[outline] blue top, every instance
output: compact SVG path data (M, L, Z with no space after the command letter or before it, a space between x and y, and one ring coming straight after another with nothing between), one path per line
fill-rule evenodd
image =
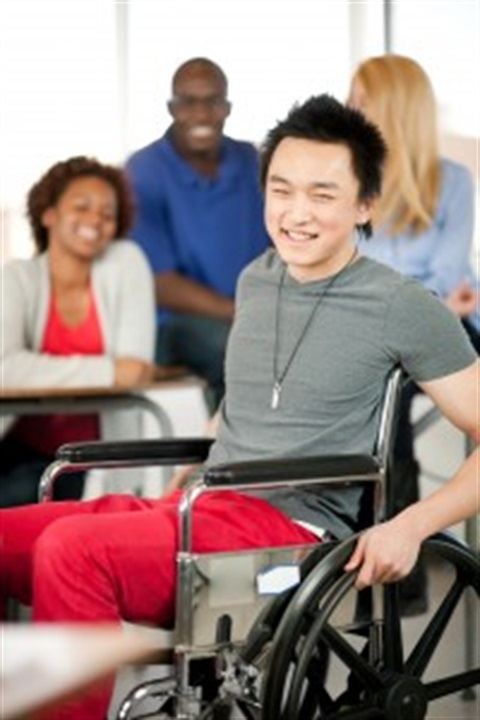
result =
M378 228L370 240L362 238L359 242L359 247L362 253L388 265L403 274L419 281L443 299L465 279L474 288L478 286L478 281L470 265L474 223L474 191L472 178L467 168L447 159L441 159L441 184L438 206L432 223L428 229L417 235L412 235L408 231L392 236L385 227ZM476 314L470 318L476 328L480 330L480 313L478 309Z
M263 220L263 201L259 181L258 157L254 145L223 137L218 175L211 179L201 175L177 153L167 132L164 136L133 154L129 159L126 167L132 183L137 205L136 219L131 235L143 248L155 273L176 271L211 288L224 296L233 299L238 275L247 264L265 250L269 243Z

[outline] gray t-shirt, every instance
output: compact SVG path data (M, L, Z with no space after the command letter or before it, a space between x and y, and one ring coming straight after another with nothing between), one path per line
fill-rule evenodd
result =
M274 250L268 250L243 272L238 284L236 315L229 341L226 362L226 398L222 405L219 431L208 460L208 465L245 460L328 454L372 453L386 377L393 366L400 364L415 381L433 380L463 369L475 360L476 354L458 320L438 299L419 284L370 259L360 258L339 276L321 301L284 379L279 407L272 410L271 403L274 378L273 365L278 287L284 265ZM340 538L350 535L355 526L360 492L359 488L337 489L287 489L264 495L270 503L296 520L325 528ZM286 273L282 292L277 370L282 373L313 306L329 279L300 284Z

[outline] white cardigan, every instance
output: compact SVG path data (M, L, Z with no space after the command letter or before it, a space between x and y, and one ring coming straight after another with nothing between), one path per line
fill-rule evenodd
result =
M57 387L110 386L114 380L114 359L118 357L135 357L149 362L153 360L155 335L155 305L153 275L142 250L130 240L116 240L109 245L105 251L94 263L92 271L92 285L106 352L101 356L75 355L63 357L39 352L45 331L51 294L47 252L26 260L13 260L2 268L2 285L0 295L1 323L0 372L2 387L28 388ZM119 427L109 430L104 426L114 420L113 413L106 413L102 420L102 437L125 436ZM1 435L5 433L13 418L9 418L7 423L2 421ZM117 413L116 425L122 424L120 416L126 413Z

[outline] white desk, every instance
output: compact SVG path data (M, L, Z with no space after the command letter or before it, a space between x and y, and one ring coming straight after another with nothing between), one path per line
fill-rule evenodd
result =
M27 624L2 624L0 628L1 663L0 668L0 719L5 720L24 719L34 712L43 711L80 692L91 684L115 671L126 663L151 660L155 655L158 647L150 635L131 629L127 632L115 626L97 624L93 625Z
M163 408L145 396L146 386L127 390L111 387L53 388L2 388L0 392L0 417L12 416L40 415L58 413L78 414L137 408L147 412L152 415L156 422L162 436L170 436L172 432L172 425L169 417Z
M149 438L202 435L208 419L208 413L204 397L204 383L193 376L181 376L173 367L172 372L167 367L162 379L152 384L140 386L127 390L111 387L55 388L9 388L0 390L0 417L57 413L75 414L127 410L141 410L140 438ZM133 492L148 495L158 496L169 476L169 470L149 469L137 470L134 478L126 478L117 470L94 470L89 473L86 481L84 497L90 499L109 492ZM126 437L108 436L104 440L120 440Z

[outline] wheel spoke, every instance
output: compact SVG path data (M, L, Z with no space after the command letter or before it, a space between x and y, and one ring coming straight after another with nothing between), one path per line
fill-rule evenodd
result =
M341 599L352 586L353 578L347 575L341 575L331 588L318 611L317 616L307 635L299 653L292 677L287 700L285 717L289 719L294 717L303 718L297 714L304 685L313 657L322 645L327 645L352 671L356 671L367 688L371 691L382 688L383 684L379 675L338 631L326 622L333 610Z
M332 714L321 718L321 720L386 720L385 713L380 709L373 707L353 707L351 708L346 708L343 710L336 711Z
M416 644L405 664L405 671L412 676L417 677L421 677L431 658L456 608L464 590L464 585L457 579L452 585L450 589L428 624L424 632Z
M403 672L404 667L403 656L403 646L399 597L399 586L396 584L387 585L383 587L384 597L384 615L383 640L385 668L391 671L399 673Z
M362 681L365 687L372 691L380 689L385 685L378 671L368 663L366 659L349 643L345 639L337 630L327 623L323 629L322 640L351 671L356 677Z
M458 674L425 684L424 687L429 701L455 693L474 686L480 684L480 669L476 669Z

